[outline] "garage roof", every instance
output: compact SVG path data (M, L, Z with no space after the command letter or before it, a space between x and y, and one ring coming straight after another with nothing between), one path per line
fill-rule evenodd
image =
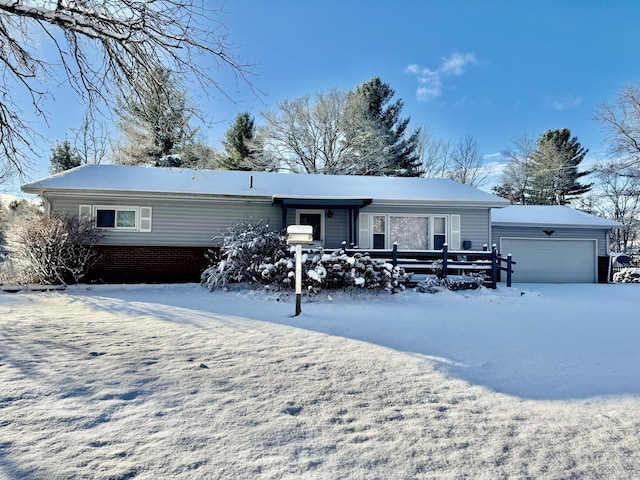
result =
M572 227L577 228L605 228L609 229L623 226L618 222L580 211L567 206L548 206L526 205L511 205L505 208L492 210L492 225L501 225L538 226Z

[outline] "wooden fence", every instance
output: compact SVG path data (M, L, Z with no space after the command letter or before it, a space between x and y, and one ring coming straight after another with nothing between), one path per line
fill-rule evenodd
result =
M440 274L444 279L451 275L460 275L476 273L485 275L485 286L495 289L501 272L506 272L506 283L509 288L512 283L513 266L517 263L513 260L510 253L505 259L498 254L497 248L494 244L490 251L485 244L483 251L450 251L445 243L442 250L423 251L405 250L399 250L395 244L392 250L367 250L368 254L373 258L385 259L394 265L403 267L407 272L418 273L434 273L441 270ZM352 249L344 250L349 254L362 253L363 250Z

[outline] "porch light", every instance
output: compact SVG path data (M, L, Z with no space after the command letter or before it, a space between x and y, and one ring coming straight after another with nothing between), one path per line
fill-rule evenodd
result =
M295 272L296 305L294 316L298 316L301 312L302 269L302 265L301 261L302 253L301 245L309 245L313 243L313 227L309 225L291 225L287 227L287 244L295 246L296 263Z

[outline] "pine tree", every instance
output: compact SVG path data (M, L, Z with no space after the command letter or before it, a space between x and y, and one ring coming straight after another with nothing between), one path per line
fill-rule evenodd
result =
M221 167L231 170L252 170L251 160L258 150L256 146L256 134L254 120L248 112L238 113L234 122L226 132L225 137L221 142L224 147L226 155L222 163Z
M591 172L578 172L578 167L586 155L588 150L582 147L576 137L572 137L569 129L563 128L555 130L546 130L537 141L537 149L533 154L531 164L531 179L527 194L529 198L528 203L543 205L564 205L572 198L588 192L593 184L581 184L579 180Z
M400 115L403 107L403 102L400 98L392 102L395 92L387 83L382 82L380 78L375 77L370 80L362 83L355 88L354 94L362 97L366 100L368 117L378 124L381 133L385 141L384 155L388 157L388 164L383 174L387 174L399 176L419 176L421 172L421 163L418 150L420 129L416 129L407 137L405 136L410 118L402 119Z
M170 71L165 69L158 69L145 80L146 87L140 96L131 94L124 99L116 100L120 108L118 126L124 138L124 143L115 159L117 163L128 164L140 164L178 167L182 165L180 150L192 140L198 130L190 127L189 122L194 110L188 105L185 91L181 91Z
M71 147L70 143L66 140L56 143L51 149L49 173L54 174L80 166L82 163L82 159L77 150Z

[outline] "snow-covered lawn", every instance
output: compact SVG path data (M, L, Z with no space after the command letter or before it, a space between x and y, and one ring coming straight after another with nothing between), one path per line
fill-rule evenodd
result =
M640 291L638 285L520 285L515 288L429 295L410 291L397 295L341 295L303 304L303 315L293 318L293 300L251 292L211 292L193 285L73 287L64 292L0 294L0 479L135 478L231 479L448 478L640 478Z

